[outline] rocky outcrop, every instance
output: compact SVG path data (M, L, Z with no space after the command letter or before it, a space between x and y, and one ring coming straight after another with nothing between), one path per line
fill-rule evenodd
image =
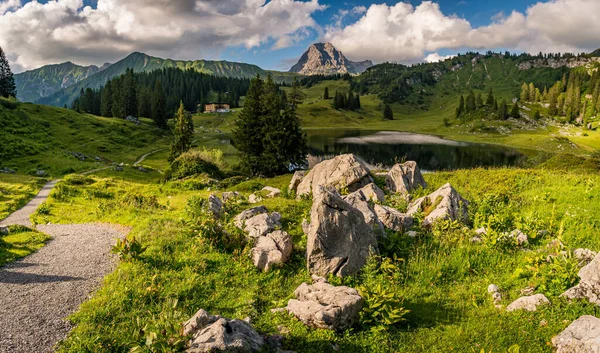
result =
M237 319L230 320L217 315L218 316L209 315L205 310L200 309L191 319L183 324L183 335L193 335L185 352L191 353L226 352L244 353L259 352L265 343L264 339L260 336L248 322Z
M369 201L377 202L378 203L385 202L385 194L376 184L372 183L371 183L360 189L360 190L366 198L368 202Z
M281 190L273 187L267 186L263 188L262 191L268 193L266 196L267 198L271 198L280 196L281 192Z
M590 263L597 256L597 252L591 251L593 250L580 248L573 251L574 258L575 257L579 262L579 266L584 266Z
M277 212L270 213L272 214L262 213L257 215L253 217L246 220L244 230L248 235L249 237L254 238L262 237L274 231L277 227L281 226L280 219L281 221L281 214Z
M208 208L215 218L220 218L222 214L222 210L223 204L219 198L215 195L211 194L208 199Z
M580 280L579 284L566 291L563 295L564 296L570 299L586 299L595 304L600 306L600 255L597 255L589 264L582 268L578 273Z
M400 233L404 232L410 229L413 225L413 218L393 208L386 206L375 204L374 207L374 211L377 217L383 224L387 228Z
M517 311L515 310L536 311L538 306L550 304L550 302L547 297L542 294L537 294L535 295L522 297L516 300L512 303L507 306L506 309L508 312Z
M341 155L329 160L326 160L318 164L302 179L297 188L297 195L299 199L303 195L308 195L315 192L315 189L321 186L328 187L330 186L340 190L347 188L349 192L356 191L373 182L369 174L369 169L352 154Z
M593 316L584 315L570 324L565 330L558 335L552 338L552 343L556 353L600 353L600 319Z
M419 168L418 167L416 162L412 161L409 161L402 164L395 164L386 177L386 184L390 192L407 194L411 191L419 187L426 188L427 185Z
M297 64L295 64L289 71L306 75L315 75L319 74L323 75L342 74L350 73L351 74L360 74L373 65L371 61L367 60L362 62L353 62L347 59L342 52L338 50L330 43L317 43L310 46L306 52L302 55Z
M243 211L239 215L234 218L234 223L236 227L243 230L244 229L246 220L247 220L259 214L268 212L265 206L257 206L259 207L254 207Z
M363 299L355 289L343 286L336 287L328 283L323 279L319 279L312 285L303 282L294 292L296 299L290 299L286 308L287 311L291 313L308 326L315 328L335 330L340 331L350 327L357 322L359 315L363 305Z
M536 59L519 63L518 62L517 67L521 70L528 70L534 68L539 68L543 67L556 68L564 67L573 68L590 65L594 63L600 62L600 58L598 57L584 58L586 57L573 57L571 58L550 58Z
M291 255L293 247L292 240L288 233L278 230L264 236L258 237L256 242L251 252L252 261L256 267L266 272L276 265L280 265L288 261Z
M224 202L226 202L230 200L234 200L241 196L240 195L239 192L235 191L231 192L223 192L222 194L222 198Z
M366 223L362 213L342 199L340 195L334 190L328 190L321 187L314 193L311 214L311 221L307 237L307 266L310 273L322 276L333 274L341 277L358 272L365 264L370 253L377 253L377 241L373 228Z
M416 200L410 204L407 214L411 216L419 212L423 212L425 216L423 222L423 226L427 227L431 226L434 222L441 219L445 219L454 221L467 222L468 218L468 206L469 202L466 200L448 183L433 193L429 195Z
M382 223L379 220L375 212L369 203L367 197L363 194L362 189L343 197L343 200L347 202L352 206L360 211L363 215L365 222L374 229L377 233L383 233L384 228Z
M292 177L292 178L288 187L289 191L296 191L298 186L304 177L306 173L305 171L296 171Z

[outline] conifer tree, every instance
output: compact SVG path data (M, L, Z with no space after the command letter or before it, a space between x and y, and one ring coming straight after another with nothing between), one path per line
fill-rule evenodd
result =
M329 96L329 92L328 87L325 87L324 91L323 98L324 99L328 100L330 98Z
M156 125L160 128L166 128L167 124L166 111L165 109L166 99L164 92L162 88L161 82L157 80L155 83L151 99L151 115L152 119Z
M291 104L297 107L299 105L303 102L306 96L305 95L302 91L300 85L295 77L294 77L289 95L288 94L290 104Z
M525 102L523 103L531 101L530 100L530 93L528 85L525 83L524 82L521 88L520 101Z
M393 114L393 112L390 105L389 104L385 104L383 112L383 119L386 120L392 120L394 119Z
M16 97L17 93L16 87L13 75L8 61L2 48L0 46L0 97Z
M539 120L541 119L541 115L539 111L540 110L536 110L533 117L535 120Z
M464 113L465 107L464 97L461 95L459 100L459 104L457 108L456 107L456 112L455 117L458 119Z
M499 107L498 108L498 103L497 99L494 99L494 102L492 108L492 112L495 113L497 112Z
M491 87L490 86L488 93L486 101L486 106L492 108L494 104L494 97L493 92Z
M514 118L520 118L519 108L517 102L515 102L512 107L511 111L510 112L510 116Z
M112 83L110 79L105 85L102 90L101 93L101 116L108 117L112 117L112 94L113 96L112 87Z
M479 93L476 98L476 106L478 109L483 107L484 105L481 93Z
M194 128L191 116L186 110L182 100L175 117L175 124L173 133L174 135L174 140L171 147L169 158L170 163L179 156L190 149L191 146Z
M535 102L536 100L536 89L533 83L530 83L529 86L529 101L531 102Z
M508 117L508 111L507 104L506 100L503 100L500 104L498 108L498 117L501 119L506 120Z
M468 96L465 103L465 111L468 113L474 112L476 109L476 105L475 96L473 91L471 91Z
M240 113L234 130L232 134L232 143L240 154L240 160L244 168L251 173L257 173L260 169L261 159L264 149L262 138L264 126L263 116L264 116L263 106L261 101L263 94L263 82L258 74L251 82L250 87L246 95L244 107Z

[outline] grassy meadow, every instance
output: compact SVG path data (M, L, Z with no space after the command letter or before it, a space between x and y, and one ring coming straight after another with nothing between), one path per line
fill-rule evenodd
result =
M6 264L29 255L43 247L50 238L48 235L20 226L13 226L9 228L10 233L6 236L0 237L0 267Z

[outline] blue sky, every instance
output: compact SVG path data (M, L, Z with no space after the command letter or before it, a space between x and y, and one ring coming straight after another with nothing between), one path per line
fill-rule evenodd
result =
M600 21L596 18L600 10L600 0L519 0L489 1L474 0L401 1L267 0L195 0L38 0L0 0L0 44L17 73L47 64L70 61L84 65L116 61L135 51L171 59L216 59L254 63L266 69L287 70L312 42L330 41L352 60L391 61L409 63L438 60L468 50L484 51L489 50L523 52L574 52L591 51L600 47Z

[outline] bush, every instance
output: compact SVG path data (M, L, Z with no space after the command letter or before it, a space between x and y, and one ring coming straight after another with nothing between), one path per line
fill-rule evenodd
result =
M142 247L141 243L134 237L130 240L126 238L118 239L115 245L111 248L111 253L118 255L119 258L124 261L130 261L138 259L142 253L147 249Z
M14 110L15 109L19 106L20 103L15 99L13 98L8 98L0 97L0 106L2 106L8 109Z
M95 180L89 177L81 175L69 175L64 178L63 182L67 185L75 185L79 186L84 185L89 185L95 183Z
M165 180L175 180L202 174L206 174L214 178L222 178L223 174L219 168L218 164L223 165L222 160L222 153L207 151L190 150L177 157L171 164L170 168L165 172Z

